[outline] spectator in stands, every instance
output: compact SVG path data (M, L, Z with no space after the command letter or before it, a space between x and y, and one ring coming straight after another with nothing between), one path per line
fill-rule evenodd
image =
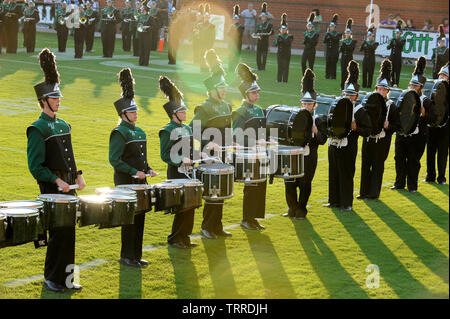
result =
M410 18L409 17L406 21L406 27L403 29L408 30L414 30L416 29L413 23L413 20Z
M244 38L248 46L247 45L247 50L254 50L254 40L251 36L251 34L255 32L256 20L257 13L255 9L253 9L253 4L249 2L248 7L248 8L242 11L241 15L244 19Z
M384 20L379 24L383 27L388 28L395 28L396 26L396 22L394 20L394 16L393 14L389 14L387 19Z
M403 22L402 23L402 29L404 29L407 25L403 19L402 19L400 14L398 13L394 15L394 20L396 24L399 21Z
M314 31L320 33L322 20L322 15L321 17L319 9L316 8L312 10L315 14L315 17L313 23L314 27Z
M422 29L422 30L427 31L434 31L434 27L432 23L432 20L429 18L428 18L424 20L425 25L424 26Z
M446 16L445 18L443 18L441 23L442 23L444 30L445 33L449 33L449 20Z

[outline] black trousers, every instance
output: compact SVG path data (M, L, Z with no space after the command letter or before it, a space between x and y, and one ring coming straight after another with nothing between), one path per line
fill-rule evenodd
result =
M257 64L258 70L265 70L267 57L268 51L268 42L266 41L258 41L257 46L257 53L256 57L257 59Z
M145 220L145 212L140 213L135 215L134 224L122 226L121 237L121 241L122 245L121 250L121 258L125 258L136 261L140 261L142 257L143 234L144 230Z
M426 137L420 133L410 136L404 136L397 134L395 144L395 161L396 175L395 186L398 188L403 188L407 186L408 190L417 190L418 184L418 177L421 166L420 161L424 151L426 142Z
M182 243L186 245L190 245L190 237L189 237L192 233L194 222L195 209L190 209L192 210L188 210L181 212L176 212L174 218L172 226L172 231L168 238L168 243Z
M400 57L395 57L391 59L392 63L392 84L398 86L400 79L401 70L402 66L402 58Z
M178 49L178 42L174 40L172 41L169 40L168 45L168 63L171 64L176 64L177 53Z
M347 147L336 148L338 147L331 145L328 148L329 170L329 204L344 207L352 206L353 200L354 179L355 169L355 164L357 152L357 138L352 142L349 138Z
M289 210L289 215L292 217L305 217L308 211L306 207L312 190L312 181L314 177L317 165L317 148L313 149L310 149L310 154L304 157L304 171L305 175L301 178L289 179L285 180L285 196L286 200ZM297 188L299 188L299 195L297 192Z
M129 24L124 24L124 27L122 31L122 43L123 51L128 52L132 51L131 50L131 41L132 35L130 31L129 30Z
M5 23L4 26L6 34L7 42L7 48L6 52L9 53L15 53L17 52L18 42L18 34L19 26L18 22L15 22L11 23Z
M215 233L215 234L219 233L223 230L222 219L223 212L223 208L224 200L214 201L205 200L204 205L203 214L202 229L204 229L211 233Z
M56 31L57 31L58 47L58 52L64 52L66 51L66 47L68 35L68 28L65 26L58 25Z
M278 55L277 57L278 61L278 66L277 81L280 82L288 82L289 71L290 61L291 55L286 56L282 55Z
M379 197L381 189L384 170L384 165L389 153L391 142L391 135L387 134L384 138L382 138L377 141L373 138L368 139L366 138L363 139L362 152L361 172L360 191L360 195L364 197L375 198Z
M85 37L86 43L86 52L91 52L93 47L94 42L95 26L96 25L90 25L86 27L86 33Z
M36 25L33 23L26 23L24 26L23 30L24 40L24 44L28 53L33 53L35 49L36 35Z
M436 178L436 154L437 156L437 168L438 172L437 181L439 183L446 182L446 178L445 176L447 164L447 160L449 152L449 124L447 123L444 127L440 128L429 128L429 131L427 145L427 174L426 181L434 182Z
M45 279L54 282L63 286L66 286L66 280L72 274L72 280L67 280L69 282L73 282L73 267L67 267L75 264L75 227L60 227L60 228L49 229L49 237L47 242L48 244L45 262L44 275ZM55 194L60 193L57 189L56 184L46 183L39 183L40 190L41 194Z
M244 195L243 202L243 220L246 221L251 222L255 220L255 218L264 218L265 214L266 196L267 182L251 184L252 185L245 185L243 191Z
M348 64L353 58L353 56L351 56L343 55L341 58L341 90L345 89L344 88L345 82L348 76L348 73L347 68Z
M102 28L101 36L103 48L103 57L112 57L113 55L115 45L116 27L114 23L105 23Z
M326 57L326 76L325 74L326 79L336 79L336 73L338 58L338 53L336 54L327 54Z
M364 56L363 63L363 88L372 88L374 70L375 68L375 56Z
M307 68L306 65L308 63L310 69L313 70L314 68L314 64L316 53L316 49L314 48L312 49L305 49L302 56L302 74L304 74Z
M139 56L139 39L136 34L136 26L134 26L131 33L133 46L133 56Z
M80 28L74 28L74 42L75 58L82 58L84 49L84 44L86 32L86 30L84 27L80 26Z
M142 66L148 66L152 42L151 44L152 37L152 34L149 30L148 32L143 32L139 33L140 44L139 65Z

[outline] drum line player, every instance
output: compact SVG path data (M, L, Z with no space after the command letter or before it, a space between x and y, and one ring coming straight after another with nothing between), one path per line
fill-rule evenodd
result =
M56 115L62 95L58 85L60 81L54 55L49 49L42 49L38 59L44 74L44 81L34 86L42 112L40 118L27 128L27 153L29 169L39 186L41 194L34 200L1 202L0 207L0 248L34 242L36 247L47 246L44 287L56 293L68 289L81 290L81 286L72 282L72 271L66 272L66 266L75 263L75 226L95 225L101 228L122 227L122 249L119 263L132 267L148 266L148 262L141 259L145 214L153 209L174 214L174 220L168 242L173 248L191 248L197 245L190 242L195 210L205 201L201 234L208 239L232 235L223 229L221 220L224 202L234 196L234 181L244 183L244 194L242 227L249 230L265 229L255 218L264 218L267 181L271 184L274 178L284 180L288 212L282 216L304 219L308 213L306 208L317 163L317 148L329 138L328 153L330 163L329 202L326 206L352 212L353 182L358 136L364 137L361 189L359 199L377 199L380 193L383 170L393 131L405 146L396 146L396 166L402 165L399 159L404 148L412 148L421 126L439 128L448 125L448 63L439 71L439 80L427 81L423 74L423 58L419 59L408 90L391 89L392 65L388 59L383 60L375 92L359 92L359 64L351 60L342 96L338 97L318 94L314 88L314 71L307 69L302 80L301 106L271 105L266 110L256 105L261 91L257 77L246 64L240 63L236 68L243 100L241 107L235 110L224 100L227 87L221 60L212 48L203 56L211 74L204 82L208 96L205 102L195 108L194 117L189 125L185 125L187 108L181 92L169 78L160 76L159 87L169 100L163 105L170 122L160 130L160 156L167 165L167 180L157 184L147 184L147 177L156 176L147 160L146 133L136 126L138 108L134 99L134 81L130 69L125 68L118 74L123 96L113 104L122 122L110 133L110 162L114 169L114 188L96 188L97 195L75 195L85 187L82 171L77 169L71 139L71 126ZM406 176L399 176L406 168L397 172L397 180L417 178L416 172L406 172ZM318 114L318 104L328 107L327 114ZM232 129L234 134L230 141L224 133ZM200 122L201 134L196 136L196 126ZM222 134L219 139L213 134L218 131ZM297 199L297 187L301 191Z

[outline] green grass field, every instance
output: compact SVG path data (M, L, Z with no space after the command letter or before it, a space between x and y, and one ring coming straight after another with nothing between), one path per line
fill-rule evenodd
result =
M268 228L262 232L245 231L237 225L242 217L242 184L235 183L235 197L225 203L223 223L231 228L232 238L209 241L198 237L202 218L202 209L196 210L193 241L201 244L191 251L168 248L166 241L171 228L172 216L151 212L146 217L143 258L151 262L150 266L141 270L124 268L117 263L120 253L120 228L98 230L92 227L77 228L76 263L86 266L80 271L80 282L85 288L79 293L53 294L42 288L42 277L46 249L34 249L33 243L0 249L0 298L315 298L449 298L449 186L421 183L417 194L389 190L395 177L393 144L387 160L380 201L371 202L354 201L354 213L347 213L322 207L328 195L328 173L327 146L320 146L318 167L315 175L307 220L296 221L280 217L287 209L284 197L284 183L279 179L268 185L266 219L260 222ZM106 60L101 58L101 39L95 39L95 52L87 55L81 60L73 60L73 37L68 38L69 53L57 55L58 68L61 75L62 106L58 116L72 124L73 144L78 165L83 171L88 187L81 194L93 194L96 187L113 186L113 170L108 161L109 133L119 121L112 103L121 95L116 75L122 67L131 67L136 81L136 100L140 108L138 125L147 132L151 167L162 174L150 181L155 183L165 179L166 165L160 160L158 130L169 121L162 107L166 100L158 90L158 76L167 74L184 91L186 104L190 107L188 121L192 118L194 107L206 98L202 81L206 76L190 64L190 47L180 48L177 67L167 66L167 54L151 52L150 67L138 67L137 59L121 51L121 40L116 41L115 58ZM34 199L40 190L27 168L25 129L39 116L40 111L32 86L43 78L37 59L38 48L35 54L0 55L0 201L9 200ZM300 88L300 56L292 56L289 84L276 83L276 55L269 54L267 71L259 74L262 90L259 104L264 107L273 104L298 105ZM329 94L339 94L340 81L324 80L324 59L316 58L316 91ZM366 279L371 273L365 271L371 264L378 265L380 273L379 288L367 288ZM38 33L37 48L49 47L56 52L56 35ZM226 97L234 109L240 106L241 96L234 83ZM404 65L400 87L406 88L413 67ZM361 158L358 154L355 182L355 197L359 188ZM254 54L244 51L243 60L252 66L256 66ZM426 171L426 160L423 156L419 180L423 181ZM229 84L235 82L234 75L228 75ZM426 75L432 76L428 67Z

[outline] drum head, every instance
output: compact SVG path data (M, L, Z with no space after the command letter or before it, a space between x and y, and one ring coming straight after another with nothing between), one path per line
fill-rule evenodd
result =
M435 115L436 119L434 123L431 124L431 126L438 126L444 124L448 117L449 107L448 93L449 87L448 82L444 80L437 80L434 84L431 93L431 99L433 103L432 111Z
M78 197L81 202L94 203L103 203L107 204L112 202L111 201L110 199L105 197L106 196L98 195L82 195Z
M406 135L412 133L415 129L418 123L420 114L421 102L419 96L415 90L406 90L401 93L396 103L400 119L400 127L399 132Z
M214 174L229 174L234 173L234 167L227 164L218 163L214 164L203 164L198 166L198 170L203 173Z
M32 208L39 209L43 207L43 202L41 201L25 200L21 200L19 201L11 201L1 202L0 204L0 208Z
M32 208L3 208L5 209L0 209L0 213L5 215L8 217L31 217L38 216L40 212L36 209Z
M124 184L122 185L117 185L117 188L126 188L131 189L135 191L138 190L143 190L150 189L154 186L147 184Z
M295 116L293 120L292 127L292 131L291 135L293 142L292 144L295 146L299 146L303 147L308 144L312 137L312 129L313 119L311 113L306 109L301 109Z
M111 194L107 194L101 195L115 202L137 202L137 200L136 196L131 196L115 193L109 193Z
M76 196L60 194L42 194L38 195L37 199L42 201L44 202L48 202L67 203L74 203L78 202L78 198Z
M303 147L293 146L279 145L278 147L271 150L274 154L275 155L298 155L306 153Z
M372 130L371 135L376 135L380 133L384 127L384 123L386 119L387 111L386 103L384 98L379 92L373 92L366 95L365 96L362 102L363 106L368 113L369 114L372 126Z
M170 182L179 184L185 186L203 186L203 184L200 180L196 179L190 179L184 178L186 179L174 179L163 181L166 182Z
M114 188L104 187L102 188L98 188L95 190L96 194L101 195L113 195L118 194L116 195L136 196L136 192L131 189L121 188Z
M341 97L334 102L329 111L328 116L328 136L334 138L340 139L346 137L351 130L351 126L353 111L353 104L350 99Z

